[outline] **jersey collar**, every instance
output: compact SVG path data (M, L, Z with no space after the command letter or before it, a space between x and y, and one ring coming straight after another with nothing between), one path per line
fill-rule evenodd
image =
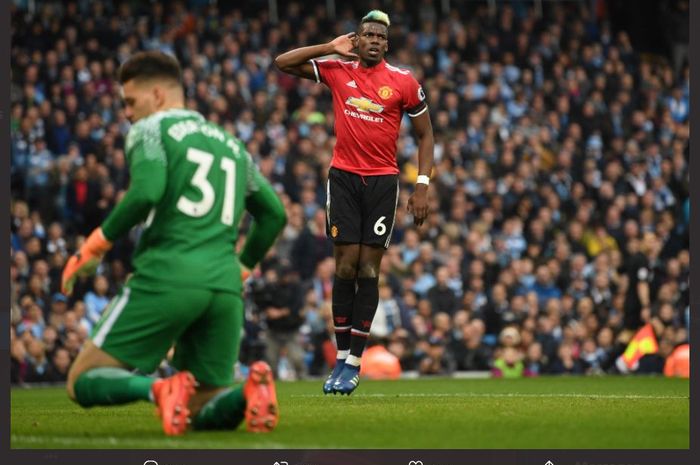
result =
M383 69L386 67L386 63L384 59L382 59L377 65L370 67L366 68L361 65L359 61L355 61L355 68L359 73L366 74L372 74L376 72L381 69Z

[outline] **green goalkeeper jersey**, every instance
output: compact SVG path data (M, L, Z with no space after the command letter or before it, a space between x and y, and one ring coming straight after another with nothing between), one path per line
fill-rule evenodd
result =
M252 268L265 254L284 225L286 218L280 201L269 184L258 171L244 145L219 126L205 120L199 113L181 109L160 111L139 121L129 130L125 149L131 176L131 183L125 196L104 222L103 231L108 240L113 240L124 234L134 225L143 222L143 228L133 259L135 271L129 285L156 288L163 286L197 287L236 292L241 291L240 266L235 252L239 223L247 209L255 220L241 255L241 262Z

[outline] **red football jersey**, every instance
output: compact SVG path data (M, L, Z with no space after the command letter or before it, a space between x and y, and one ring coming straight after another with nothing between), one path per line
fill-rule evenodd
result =
M403 112L407 111L412 118L427 110L424 91L409 71L392 66L383 60L378 64L369 68L364 68L356 61L326 60L311 60L316 77L316 81L325 83L332 92L335 122L336 143L331 164L335 168L361 175L382 175L399 173L396 158L397 140Z

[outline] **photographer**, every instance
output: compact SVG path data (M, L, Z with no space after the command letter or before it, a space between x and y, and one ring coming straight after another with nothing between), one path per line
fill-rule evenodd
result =
M280 377L279 368L281 358L285 355L294 371L294 378L303 378L305 374L304 353L300 338L299 329L303 322L303 316L301 312L303 304L303 298L302 287L297 274L292 268L285 264L281 264L267 270L260 279L253 286L253 298L261 316L266 322L267 330L264 338L266 345L266 358L272 367L275 374Z

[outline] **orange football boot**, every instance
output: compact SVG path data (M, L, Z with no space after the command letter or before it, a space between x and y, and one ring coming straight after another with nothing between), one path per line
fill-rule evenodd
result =
M272 370L270 366L264 361L257 361L250 366L250 372L247 380L244 386L244 396L246 400L246 405L245 418L247 430L251 432L269 432L273 430L277 424L279 419L279 412Z
M182 371L170 377L158 380L153 384L152 389L154 399L157 406L157 412L162 421L163 429L166 435L172 436L184 434L190 421L188 405L190 398L195 392L196 381L193 375L187 371Z

